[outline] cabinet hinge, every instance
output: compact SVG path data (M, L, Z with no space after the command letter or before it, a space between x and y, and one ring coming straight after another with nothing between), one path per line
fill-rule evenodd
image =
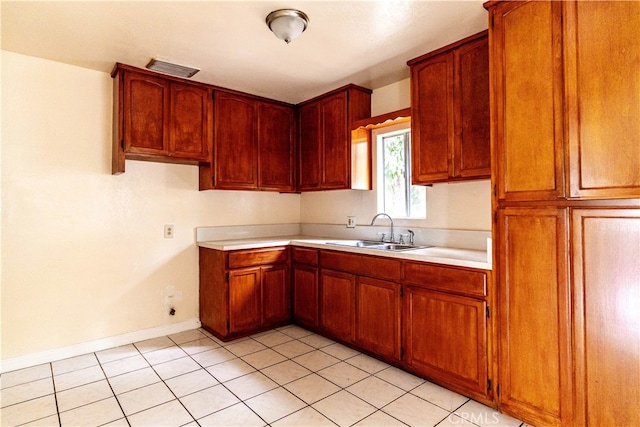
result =
M226 274L226 281L229 282L230 278L230 274L228 271Z
M404 360L404 356L405 350L404 352L404 347L401 346L400 351L400 359L403 360Z
M498 384L496 388L496 392L497 396L500 396L500 384Z
M404 291L402 287L400 287L400 296L402 299L404 295Z
M230 330L230 321L228 318L227 323L227 332L231 331Z
M121 141L121 147L124 152L125 146L125 144L123 138Z
M491 379L488 379L487 382L487 392L491 391L492 383Z
M490 308L488 305L486 308L486 317L489 318L490 318L491 314L490 312Z
M497 186L498 185L494 184L493 189L493 194L495 198L497 195Z

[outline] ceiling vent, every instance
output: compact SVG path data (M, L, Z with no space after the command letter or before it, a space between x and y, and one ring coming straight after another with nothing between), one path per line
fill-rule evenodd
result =
M180 65L162 61L156 59L152 59L146 66L146 68L151 70L173 75L186 78L189 78L196 74L200 70L195 68L188 67Z

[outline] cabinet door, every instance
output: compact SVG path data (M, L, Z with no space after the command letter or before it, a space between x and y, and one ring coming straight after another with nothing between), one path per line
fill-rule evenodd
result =
M429 59L417 65L411 67L412 95L412 184L428 184L437 181L446 181L454 172L450 169L449 154L453 152L454 124L453 93L454 86L453 77L453 54L448 52Z
M350 274L343 273L327 270L321 270L321 290L320 303L321 325L322 329L331 335L339 339L349 342L354 342L355 320L355 276Z
M478 40L465 44L454 50L454 76L455 88L454 93L455 121L455 130L453 160L453 176L461 178L490 178L490 143L489 90L489 61L488 40L486 36Z
M561 2L551 1L517 1L498 3L490 9L492 25L490 29L491 34L492 88L492 122L493 154L497 165L496 172L497 194L499 199L516 200L546 200L564 197L563 90L561 41L562 37Z
M264 189L282 191L295 191L294 172L294 157L295 115L293 107L258 102L259 132L258 137L259 151L258 156L259 188Z
M499 317L497 321L499 338L499 357L498 361L500 385L499 404L505 411L534 425L570 425L572 421L571 352L571 324L567 256L568 219L566 209L511 208L498 211L497 274Z
M574 321L576 373L576 391L577 409L575 425L596 426L625 426L640 425L640 412L637 407L640 400L640 277L640 209L580 209L572 212L572 240L575 244L572 250L574 281Z
M258 328L261 324L262 319L261 280L260 267L248 269L229 271L229 333L235 333L249 331Z
M381 356L398 360L400 359L400 284L363 277L359 277L357 285L356 310L356 343L365 348Z
M262 268L262 284L263 320L265 325L271 324L288 320L291 316L291 293L289 275L288 264L282 264Z
M640 53L640 2L632 1L590 2L563 2L566 9L565 57L568 113L568 128L570 155L570 197L575 198L611 198L640 197L640 80L638 65Z
M333 95L321 101L322 121L322 141L323 153L321 167L321 187L324 189L339 189L349 188L350 184L350 150L351 146L348 137L350 134L348 127L347 104L347 92L345 91Z
M211 103L209 91L203 88L172 83L170 87L171 93L170 117L169 150L172 156L204 161L208 160L209 146L212 136L210 130L210 107Z
M301 191L319 189L321 180L322 145L321 143L322 133L321 129L322 123L321 109L318 103L312 103L300 107L299 112L299 173L298 186Z
M140 74L124 72L124 148L126 153L154 154L168 155L166 142L168 135L169 99L170 95L168 83L163 79Z
M213 161L215 165L215 173L214 180L216 188L233 189L250 189L257 188L258 183L257 176L257 153L256 130L257 119L255 101L249 98L223 92L216 92L214 98L214 143L215 149Z
M486 301L432 291L424 288L410 286L406 288L404 331L405 362L435 381L441 381L470 395L483 397L487 395L487 375L488 370L487 351Z
M316 267L300 265L295 265L293 271L293 315L298 322L313 328L318 328L319 324L319 317L318 313L319 305L318 272Z

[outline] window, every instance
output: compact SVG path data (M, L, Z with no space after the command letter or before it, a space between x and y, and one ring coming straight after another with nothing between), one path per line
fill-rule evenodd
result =
M402 129L384 133L379 133L377 137L378 153L378 192L379 208L394 218L426 218L426 187L411 185L411 137L410 128L405 125Z

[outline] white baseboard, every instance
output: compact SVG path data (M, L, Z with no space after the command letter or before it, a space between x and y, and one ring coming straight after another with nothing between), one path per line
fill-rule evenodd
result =
M202 327L199 319L195 318L190 320L179 323L167 325L133 332L54 349L3 360L0 361L0 373L8 372L81 355L137 342L149 339L173 334Z

